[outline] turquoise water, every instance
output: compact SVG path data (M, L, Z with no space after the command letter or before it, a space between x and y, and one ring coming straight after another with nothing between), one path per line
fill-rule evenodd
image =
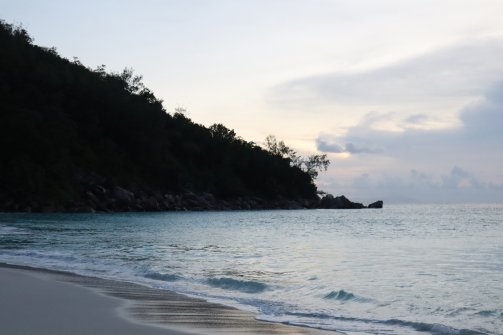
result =
M381 210L317 210L159 213L95 214L0 214L0 262L69 271L80 274L133 281L161 289L168 289L256 312L259 319L340 331L355 334L503 334L503 205L408 205L404 206L387 206Z

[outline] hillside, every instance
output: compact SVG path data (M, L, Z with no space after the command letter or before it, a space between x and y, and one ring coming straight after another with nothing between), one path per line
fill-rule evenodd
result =
M34 45L26 31L1 22L0 30L0 210L7 211L143 210L257 208L309 206L317 197L313 176L292 164L290 159L276 155L240 138L231 130L218 123L208 128L193 122L181 113L168 114L159 99L129 69L119 74L107 73L102 66L93 70L86 67L76 59L71 61L59 56L55 50Z

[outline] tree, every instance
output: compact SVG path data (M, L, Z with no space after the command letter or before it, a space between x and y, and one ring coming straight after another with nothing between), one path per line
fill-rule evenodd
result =
M224 140L228 142L233 142L236 138L236 133L232 130L229 129L222 124L214 124L209 127L209 129L211 134L213 138L216 138Z
M265 142L266 150L276 156L289 160L291 165L299 168L308 174L312 180L316 179L320 171L326 171L330 163L326 154L316 155L311 155L305 158L298 156L296 152L285 144L282 140L278 141L274 135L268 135Z
M312 155L308 156L307 160L302 160L302 164L304 168L303 170L308 173L313 180L317 178L318 174L318 171L327 171L329 164L330 166L330 162L327 158L327 157L326 153L321 155Z
M145 87L143 83L142 82L143 77L140 75L136 75L134 74L134 70L131 68L126 68L118 75L125 85L125 88L128 92L133 93L138 93L142 91Z
M155 104L162 108L163 99L157 99L152 91L146 87L142 81L144 76L134 74L134 70L131 68L126 68L119 74L110 74L110 77L114 78L118 78L123 84L126 91L132 94L142 97L147 103L151 104ZM101 65L96 68L93 72L103 77L107 77L106 69L105 65Z
M34 41L33 40L32 38L22 26L23 25L15 25L9 24L2 20L0 20L0 27L1 33L6 33L12 37L12 38L20 40L24 42L25 43L30 44Z
M265 143L267 151L276 156L289 160L292 166L301 167L302 160L293 149L289 148L282 140L278 141L274 135L267 135Z

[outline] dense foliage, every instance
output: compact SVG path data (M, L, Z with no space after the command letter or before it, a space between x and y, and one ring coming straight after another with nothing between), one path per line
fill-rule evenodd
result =
M189 190L195 192L209 192L220 198L251 196L264 198L309 199L317 197L312 175L291 163L289 159L271 153L250 142L245 141L220 123L207 128L193 122L181 113L168 114L153 93L142 85L140 77L134 76L130 69L119 74L107 73L103 67L92 70L83 66L76 58L72 61L60 57L55 50L34 45L25 30L0 21L0 202L15 199L53 200L63 202L78 199L85 192L84 181L94 178L117 185L178 193Z

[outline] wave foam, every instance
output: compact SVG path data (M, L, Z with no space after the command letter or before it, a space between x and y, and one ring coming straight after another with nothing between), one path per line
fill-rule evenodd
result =
M181 277L173 274L163 273L156 272L152 271L153 272L148 272L142 276L146 277L145 278L162 281L171 282L176 281L181 279Z
M211 286L227 290L231 290L238 291L246 293L259 293L265 291L268 287L266 284L254 281L245 281L228 278L222 277L224 278L212 278L207 280L207 283Z
M363 302L367 302L371 301L370 299L362 297L357 296L350 292L348 292L344 290L341 290L337 291L332 291L326 295L325 294L324 299L331 300L336 300L344 302L347 301Z
M334 316L323 313L288 312L284 315L292 316L296 318L300 318L305 326L311 327L311 323L318 324L320 320L332 320L350 324L351 325L348 329L340 328L330 328L315 326L312 328L319 328L343 331L356 331L359 329L366 329L367 327L356 326L359 324L362 325L372 325L374 330L378 329L382 326L393 326L399 329L404 328L414 329L415 331L429 333L435 335L489 335L483 332L469 329L459 329L446 325L435 323L418 322L395 319L385 320L367 319L354 317ZM289 322L288 323L293 325L295 323ZM263 321L267 321L265 317Z

